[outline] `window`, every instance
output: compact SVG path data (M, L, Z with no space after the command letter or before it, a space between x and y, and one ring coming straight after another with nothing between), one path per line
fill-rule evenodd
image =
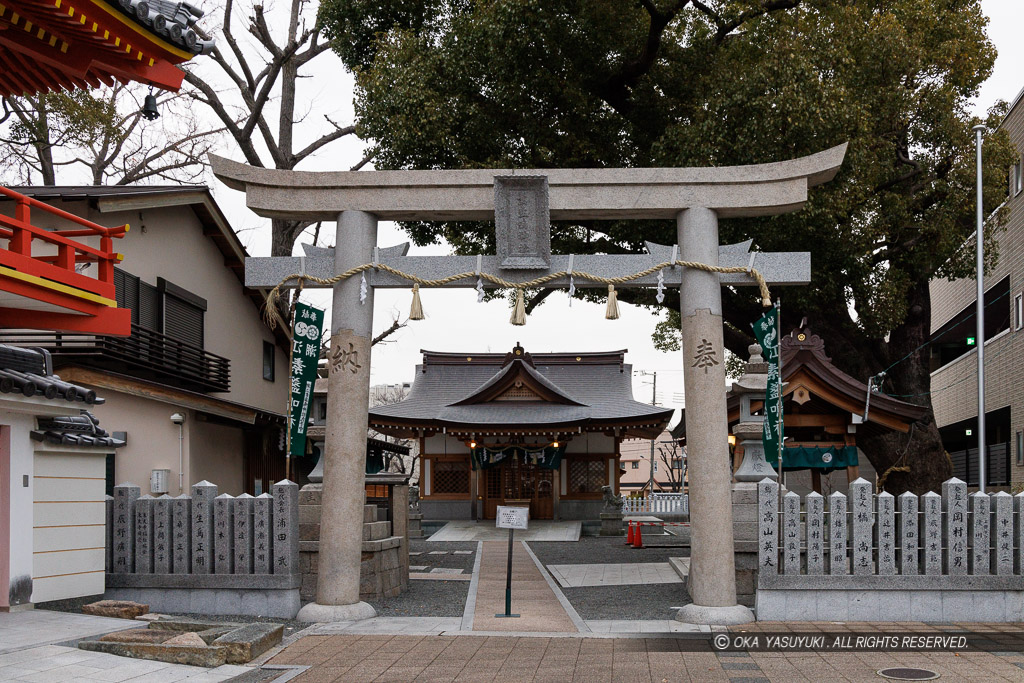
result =
M1017 294L1015 298L1014 307L1014 330L1020 330L1024 325L1024 294Z
M326 397L319 400L319 405L318 409L319 421L325 422L327 418L327 402Z
M436 459L432 461L431 484L432 495L441 494L469 494L470 466L469 461L445 461Z
M157 278L156 286L144 282L138 277L116 267L114 277L116 299L119 307L132 309L132 323L151 331L161 333L175 340L200 348L204 348L204 315L207 308L206 300L162 278Z
M973 301L954 316L931 335L930 356L930 370L934 371L975 349L977 344L976 315L976 305ZM1006 306L1011 302L1010 277L1006 276L986 290L984 297L985 319L984 339L988 341L998 334L1010 330L1013 319L1014 308Z
M631 469L635 470L639 469L639 462L637 461L631 461Z
M568 491L572 494L592 493L599 494L602 486L606 484L605 464L603 460L571 460L569 464L569 480Z
M672 469L678 469L676 470L682 469L682 458L673 458L672 461Z
M1016 465L1024 465L1024 432L1020 431L1016 431Z
M275 382L275 347L272 342L264 341L263 344L263 379L271 382Z
M1024 188L1024 173L1022 167L1021 161L1019 161L1011 167L1009 176L1010 178L1010 196L1013 197L1019 194Z

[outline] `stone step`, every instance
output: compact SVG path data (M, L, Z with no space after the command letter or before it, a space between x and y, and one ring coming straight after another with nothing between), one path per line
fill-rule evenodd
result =
M363 541L373 541L382 539L391 535L391 523L386 521L363 523Z
M280 643L283 635L283 628L282 624L266 623L252 623L240 628L235 629L213 641L213 646L224 646L228 650L226 658L228 664L244 664Z
M690 568L690 557L670 557L668 561L671 567L680 577L685 583L688 579Z
M226 664L228 648L221 646L207 646L199 647L183 645L172 645L153 643L131 643L99 641L82 641L77 645L80 649L138 659L143 659L211 668Z
M368 553L379 552L400 546L402 539L401 537L393 536L375 540L363 541L362 546L362 553Z

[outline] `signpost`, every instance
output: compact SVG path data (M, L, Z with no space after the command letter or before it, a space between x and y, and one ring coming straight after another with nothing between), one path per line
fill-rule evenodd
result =
M496 514L496 528L509 528L509 537L505 605L505 612L496 614L495 618L517 618L521 615L511 613L511 585L512 563L514 529L526 530L528 526L528 516L529 508L523 507L498 506Z
M295 308L290 359L290 423L288 451L288 457L305 455L306 438L312 394L317 375L324 311L301 303L296 303Z

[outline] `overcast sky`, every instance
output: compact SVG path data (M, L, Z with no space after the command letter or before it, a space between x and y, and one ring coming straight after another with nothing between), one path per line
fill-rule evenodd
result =
M682 363L678 353L662 353L653 348L650 334L658 318L646 310L620 303L620 320L604 320L604 305L573 301L571 308L565 293L555 293L531 314L522 328L509 324L510 309L503 300L478 305L474 289L425 289L420 293L427 320L413 322L373 349L371 369L372 383L393 383L413 380L421 349L472 353L508 351L518 341L530 352L566 351L571 352L628 349L627 360L637 370L657 372L658 404L676 407L683 406ZM1019 0L983 0L983 8L990 18L989 34L999 51L994 74L984 86L975 105L980 113L999 99L1013 100L1024 85L1019 66L1024 62L1024 44L1019 35L1024 22L1024 3ZM323 111L346 124L353 120L352 79L329 52L316 60L310 78L303 81L301 94L312 99L314 110L306 120L313 126ZM245 208L243 195L213 181L215 195L253 255L269 254L269 226ZM363 144L353 138L328 147L329 152L299 167L303 170L346 170L362 157ZM411 296L410 290L379 290L376 295L374 335L388 327L395 316L407 318ZM378 243L381 248L408 241L404 233L391 223L380 224ZM634 378L634 394L638 400L651 401L650 376ZM330 309L328 293L306 289L302 300ZM412 247L412 254L448 254L445 245L422 248ZM333 236L321 235L321 245L333 244ZM241 159L226 146L222 153Z

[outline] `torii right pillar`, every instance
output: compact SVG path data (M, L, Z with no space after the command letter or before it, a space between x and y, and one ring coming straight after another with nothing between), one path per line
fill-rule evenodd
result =
M751 622L755 618L750 608L737 604L737 596L733 539L733 522L726 394L721 286L719 274L685 267L682 274L680 304L685 396L701 398L687 401L685 416L686 421L688 477L690 502L691 562L687 585L692 601L677 611L676 619L687 623L729 625ZM682 260L717 266L719 253L718 218L713 209L689 208L677 214L677 236Z

